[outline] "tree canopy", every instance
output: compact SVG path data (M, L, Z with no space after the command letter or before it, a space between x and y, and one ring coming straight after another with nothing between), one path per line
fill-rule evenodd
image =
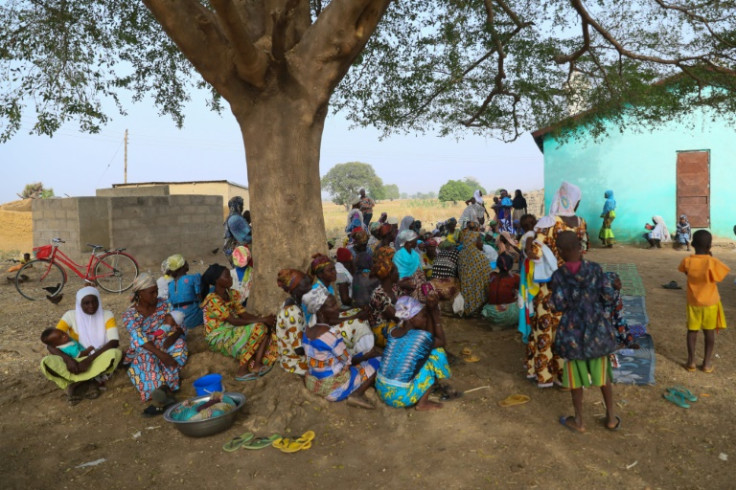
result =
M387 184L383 186L383 188L385 194L384 199L388 199L392 200L400 198L400 193L398 185L394 184Z
M47 188L40 182L26 184L22 192L19 196L24 199L30 198L35 199L46 199L54 196L54 192L52 188Z
M340 205L349 205L351 201L357 197L361 188L365 189L367 194L374 199L385 199L385 194L381 178L377 176L372 166L368 164L359 162L349 162L336 165L328 171L322 179L322 188L331 195L333 202Z
M464 177L466 178L462 181L474 192L476 190L480 190L482 196L487 194L486 190L475 177Z
M450 180L439 189L438 198L441 201L464 201L472 197L474 191L465 181L455 180Z
M385 132L402 131L453 133L468 131L514 140L522 132L565 119L571 106L581 109L595 108L594 126L604 132L603 117L625 124L623 113L635 111L638 117L629 121L656 123L700 105L713 106L718 116L733 120L736 113L736 2L730 1L675 2L670 0L633 0L629 2L536 2L529 0L422 0L407 3L384 0L269 0L260 9L223 0L208 2L182 0L175 9L162 7L163 1L123 2L108 0L48 1L8 0L0 9L0 141L19 131L23 117L33 118L32 133L53 134L65 121L76 120L81 130L95 132L109 120L101 100L113 100L121 113L120 90L131 90L135 101L150 93L158 109L181 125L190 87L211 85L196 75L181 48L189 49L183 37L170 38L175 22L199 16L205 28L201 37L191 32L192 42L208 42L213 53L222 35L241 46L237 54L253 59L253 67L235 63L241 72L265 70L261 52L282 56L297 48L309 25L352 4L381 18L367 44L337 87L332 101L334 109L345 109L355 123L377 126ZM223 89L215 87L209 104L219 111ZM677 75L676 85L654 83ZM234 28L240 22L248 29ZM718 90L703 90L708 84Z

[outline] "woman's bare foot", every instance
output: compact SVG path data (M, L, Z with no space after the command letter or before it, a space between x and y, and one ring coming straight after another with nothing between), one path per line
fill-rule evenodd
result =
M249 370L247 364L243 364L245 365L240 365L236 373L236 377L238 377L243 376L249 372Z
M441 409L444 407L441 403L430 401L425 399L421 399L415 406L415 410L420 411L431 411Z

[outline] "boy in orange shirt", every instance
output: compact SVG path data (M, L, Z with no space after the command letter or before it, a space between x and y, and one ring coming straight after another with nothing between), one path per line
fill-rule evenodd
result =
M703 329L705 338L705 350L702 370L706 373L712 373L714 369L712 365L712 356L715 336L714 329L726 329L725 317L716 283L721 282L726 276L730 270L726 265L711 255L712 234L705 230L698 230L693 234L692 245L695 250L695 254L683 259L677 270L687 274L687 342L688 358L685 367L688 371L696 371L694 358L698 331Z

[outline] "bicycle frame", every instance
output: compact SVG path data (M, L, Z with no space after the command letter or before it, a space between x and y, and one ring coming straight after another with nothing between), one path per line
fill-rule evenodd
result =
M94 251L94 249L90 256L89 261L86 267L86 271L84 276L80 270L83 266L75 262L61 251L59 249L57 244L53 244L52 254L46 259L53 263L59 263L65 266L74 272L80 278L88 282L94 282L94 277L90 277L90 271L93 270L92 266L97 262L98 258Z

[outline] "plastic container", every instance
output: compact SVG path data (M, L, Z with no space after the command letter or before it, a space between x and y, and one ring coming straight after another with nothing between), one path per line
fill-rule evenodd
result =
M209 395L214 392L223 392L222 375L214 373L206 375L194 381L193 385L195 389L197 396L204 396Z

